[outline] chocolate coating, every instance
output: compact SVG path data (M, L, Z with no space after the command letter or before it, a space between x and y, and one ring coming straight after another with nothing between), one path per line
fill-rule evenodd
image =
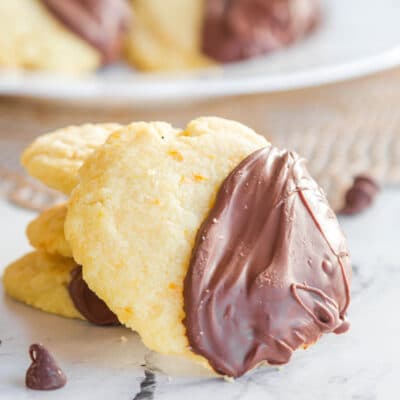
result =
M300 38L312 30L316 25L319 19L319 0L207 0L202 32L202 49L205 54L214 59L221 62L235 61L249 58L281 48Z
M365 175L359 175L354 178L353 185L347 190L345 197L345 205L341 211L340 209L341 214L351 215L359 213L370 207L374 200L380 189L378 185L373 178Z
M121 325L117 317L108 307L103 300L102 300L91 290L83 279L82 274L82 266L77 266L71 273L71 280L68 287L70 296L77 310L90 322L97 325Z
M65 386L67 380L65 374L58 366L55 360L46 348L40 344L32 344L30 347L29 352L32 362L26 373L25 383L27 387L36 390L53 390Z
M126 0L41 0L44 4L65 26L78 35L99 51L102 55L104 63L109 63L119 58L121 51L124 36L128 29L131 18L131 10Z
M346 242L334 214L330 208L322 191L308 173L304 161L296 154L268 146L252 154L231 172L220 188L214 205L198 232L184 286L185 327L192 351L205 357L216 371L227 376L238 377L263 362L279 365L288 362L294 350L314 343L325 332L343 333L350 326L345 318L350 299L349 283L351 271Z

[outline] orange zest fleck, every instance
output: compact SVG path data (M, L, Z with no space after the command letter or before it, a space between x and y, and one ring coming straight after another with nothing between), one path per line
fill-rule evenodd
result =
M169 149L168 154L172 157L177 161L183 161L183 159L184 159L182 154L178 151L174 150L170 150Z
M199 174L193 174L193 176L194 180L198 181L198 182L207 180L207 178Z

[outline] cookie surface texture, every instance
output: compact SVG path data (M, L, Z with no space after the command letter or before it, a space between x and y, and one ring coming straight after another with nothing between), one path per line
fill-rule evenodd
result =
M78 170L89 155L98 147L103 144L111 133L119 128L120 124L87 124L79 126L72 126L60 129L53 132L38 137L24 152L21 158L21 162L29 174L51 188L58 190L66 194L70 193L77 183Z
M3 281L5 289L8 295L19 301L44 311L66 317L84 319L74 306L69 294L67 286L71 279L71 271L77 266L73 259L49 254L39 251L35 251L27 254L9 265L4 272Z
M106 144L98 149L86 162L80 171L80 182L73 192L70 200L65 227L66 236L72 247L74 257L83 267L83 275L90 288L103 299L123 324L135 329L148 347L161 353L186 355L193 357L189 349L183 321L183 282L188 268L196 233L213 204L217 192L222 182L236 165L252 152L268 145L267 140L250 129L236 122L213 117L197 119L189 123L185 130L177 130L165 123L134 123L111 135Z

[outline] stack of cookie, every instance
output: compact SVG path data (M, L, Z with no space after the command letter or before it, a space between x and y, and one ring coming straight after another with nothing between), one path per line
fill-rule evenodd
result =
M23 154L22 161L28 172L49 186L70 196L67 203L46 211L30 224L26 233L36 250L6 268L4 282L7 293L16 299L47 311L74 318L84 318L96 324L122 324L138 332L146 346L155 351L187 357L225 376L238 377L261 364L287 364L294 350L314 344L324 332L344 333L348 328L346 314L350 299L349 289L351 270L346 243L337 221L322 191L308 173L304 161L297 154L274 147L263 137L237 122L211 117L192 120L183 131L162 122L138 122L122 127L113 124L72 127L39 137Z
M81 269L73 259L72 250L65 237L64 226L68 205L64 203L53 207L43 212L28 225L26 232L29 242L36 249L15 262L8 267L4 276L4 282L7 292L16 299L47 312L54 313L65 317L85 319L99 325L117 324L118 320L105 304L90 290L82 279ZM48 186L68 195L77 182L77 173L85 158L97 147L104 143L111 132L119 128L119 124L110 124L94 125L88 124L82 126L65 128L41 137L32 144L25 152L22 158L22 163L30 174L43 182Z

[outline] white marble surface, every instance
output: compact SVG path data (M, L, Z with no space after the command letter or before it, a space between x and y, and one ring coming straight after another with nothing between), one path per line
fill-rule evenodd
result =
M273 368L264 368L232 383L200 375L200 370L191 371L181 362L149 353L141 344L137 336L124 328L98 328L83 322L64 319L34 310L7 298L0 287L0 400L46 399L90 399L163 400L197 399L332 400L387 400L398 399L400 395L400 320L399 315L400 293L400 190L385 190L372 209L358 217L342 219L342 225L348 237L354 265L353 298L350 313L352 327L348 334L340 336L328 335L312 348L296 353L291 363L280 370ZM36 392L24 388L24 375L29 363L27 350L30 343L38 341L44 343L53 353L68 376L67 387L53 392ZM33 215L0 201L0 265L3 266L29 249L24 235L25 224ZM155 394L144 391L138 395L144 375L142 364L146 363L175 374L171 377L158 371L155 375Z

